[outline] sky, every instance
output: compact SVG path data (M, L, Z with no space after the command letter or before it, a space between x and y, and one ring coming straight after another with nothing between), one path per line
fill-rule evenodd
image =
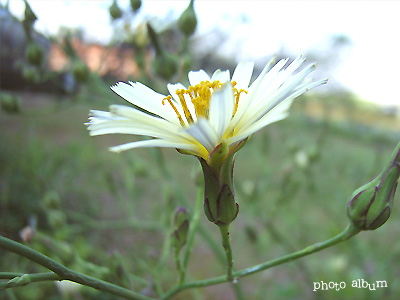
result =
M364 100L384 105L395 105L400 107L400 97L398 92L400 63L398 56L400 52L400 42L397 36L400 26L400 1L393 0L389 1L381 0L370 1L354 0L327 1L251 0L244 1L234 0L195 0L195 8L198 19L198 26L196 34L206 36L214 27L223 30L229 35L229 41L223 49L228 57L233 56L240 60L257 60L270 57L282 49L293 56L302 55L311 51L324 51L331 35L346 35L352 42L339 61L334 52L326 59L335 65L333 79ZM36 25L36 29L46 34L55 34L60 26L79 27L84 29L88 38L93 41L107 41L112 35L111 21L107 12L112 0L30 0L29 3L39 19ZM150 16L162 19L176 19L189 3L185 0L143 0L142 6L133 23L149 19ZM12 13L19 18L23 17L24 5L23 0L10 0L9 6ZM119 5L123 8L127 8L129 4L127 0L118 0ZM7 0L0 0L4 4Z

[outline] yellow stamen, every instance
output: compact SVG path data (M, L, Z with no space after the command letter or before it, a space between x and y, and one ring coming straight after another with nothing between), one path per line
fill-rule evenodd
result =
M210 101L212 94L218 89L222 88L223 84L219 80L211 82L209 81L202 81L198 84L194 86L189 86L187 90L184 89L176 90L176 93L178 97L186 119L188 124L194 123L193 117L188 107L186 102L188 98L184 96L188 96L194 107L195 113L197 118L201 117L208 118ZM235 88L236 82L232 81L233 92L234 98L234 109L232 117L234 116L237 111L240 95L243 92L247 94L247 91L243 89L238 90ZM176 113L181 124L184 128L186 126L184 121L182 117L173 103L171 95L163 99L163 106L166 99Z
M239 102L240 95L243 91L246 94L249 92L243 89L237 90L235 87L237 83L234 81L232 81L232 85L233 89L234 97L235 102L234 109L232 117L236 114Z
M170 95L168 96L162 100L162 104L165 105L165 100L168 101L168 102L171 106L177 115L178 118L182 127L185 127L185 124L179 112L175 106L172 101L172 97Z

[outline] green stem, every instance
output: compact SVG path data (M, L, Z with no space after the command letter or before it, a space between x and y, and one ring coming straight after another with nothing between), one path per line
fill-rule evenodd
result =
M15 253L41 265L46 268L52 271L59 276L59 280L68 280L106 292L128 299L135 300L137 299L144 300L154 299L141 294L101 280L80 273L72 270L60 264L54 260L40 253L21 244L0 235L0 248Z
M0 283L0 290L6 289L7 288L11 288L20 286L24 286L32 282L51 281L61 281L60 276L52 272L46 273L26 274L16 273L0 272L0 279L11 279L7 282L4 282Z
M336 244L344 241L352 237L360 232L360 231L351 224L343 231L343 232L328 240L323 242L317 243L307 247L302 250L286 255L274 260L269 261L259 265L241 270L234 273L234 277L242 277L250 275L260 271L262 271L281 264L306 256L319 251Z
M187 244L184 252L183 259L183 267L185 273L188 263L193 247L194 239L196 230L197 230L199 223L203 201L204 196L202 188L198 188L196 201L195 208L192 219L191 218L190 224L187 241Z
M286 255L277 259L266 262L258 265L234 272L232 274L235 278L247 276L273 267L281 264L286 263L311 254L332 246L341 242L345 241L359 233L360 231L352 225L349 225L343 232L332 238L326 241L314 244L296 252ZM221 276L208 279L185 283L181 285L177 285L166 293L161 299L166 300L184 290L192 288L197 288L219 284L224 283L228 281L228 277L225 275Z
M219 226L220 231L222 240L222 244L225 251L226 256L227 270L227 281L228 281L232 282L233 280L232 270L233 266L232 249L231 248L229 236L229 226Z
M179 273L179 277L178 282L179 284L183 284L185 280L185 271L182 264L180 257L180 251L177 249L176 249L174 254L175 258L176 266Z

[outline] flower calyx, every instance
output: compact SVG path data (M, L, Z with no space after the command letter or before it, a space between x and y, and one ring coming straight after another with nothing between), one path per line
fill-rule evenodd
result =
M239 211L239 206L235 200L233 184L233 177L234 157L236 152L241 149L245 143L245 139L232 148L230 148L224 140L209 154L208 160L198 157L202 167L204 178L205 189L204 204L204 211L209 221L214 223L219 226L226 226L236 219Z

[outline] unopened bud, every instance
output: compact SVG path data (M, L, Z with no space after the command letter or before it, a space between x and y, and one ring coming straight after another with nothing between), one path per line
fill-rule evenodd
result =
M358 189L353 193L352 198L348 204L347 211L350 219L354 226L361 230L374 230L380 227L389 219L398 180L400 175L400 143L399 143L393 153L390 161L381 173L371 181Z
M63 211L54 209L49 209L51 210L47 210L47 219L48 223L51 228L56 229L60 228L66 225L66 216Z
M158 35L153 28L150 23L147 23L147 29L149 37L155 49L156 55L153 61L153 66L156 73L162 78L167 80L171 78L177 72L178 68L178 60L176 56L163 49L160 42Z
M33 65L40 66L43 60L43 49L39 46L34 43L30 42L28 46L25 53L26 60L31 64Z
M179 252L182 247L186 244L188 231L189 227L189 222L187 210L183 207L178 207L174 214L173 227L173 231L171 235L171 243L177 252Z
M183 12L178 21L178 25L180 30L184 33L185 36L191 36L194 32L196 28L197 24L197 20L196 15L194 9L194 0L191 0L189 5L185 11Z
M112 4L109 9L110 16L111 16L113 20L115 20L122 17L122 11L119 7L116 0L114 0Z
M170 79L173 75L175 75L178 69L178 61L176 56L172 54L167 52L163 52L161 55L157 55L154 60L153 62L153 66L157 74L161 77L166 80Z
M60 209L61 201L60 197L57 191L53 190L49 190L45 195L42 201L43 201L43 205L47 211L48 208L49 209Z
M29 5L27 1L28 0L25 0L25 4L24 19L27 23L33 24L37 19L37 17L32 10Z
M149 38L145 23L140 23L137 27L135 31L136 31L135 36L135 40L134 38L135 45L139 47L139 48L143 48L148 45L149 41Z
M23 77L27 82L32 83L38 82L40 79L40 75L38 71L34 66L26 65L23 68Z
M0 95L0 101L1 109L8 113L17 113L21 111L21 102L20 98L14 95L7 93L3 93L3 91Z
M89 75L89 70L87 66L82 61L78 60L76 60L73 64L72 69L72 73L75 80L80 83L84 83L88 81Z
M130 5L133 11L136 12L140 9L142 2L141 0L130 0Z

